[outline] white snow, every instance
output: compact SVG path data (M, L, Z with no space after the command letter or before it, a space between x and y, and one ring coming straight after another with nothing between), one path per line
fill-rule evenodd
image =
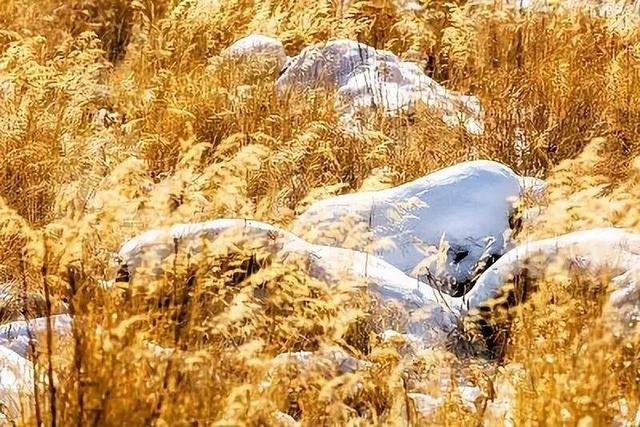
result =
M493 398L486 402L486 406L483 413L482 422L482 427L490 427L498 425L506 427L516 427L517 401L518 403L517 389L518 385L522 383L526 377L526 372L523 366L517 363L510 363L505 366L498 367L498 371L493 380Z
M328 43L309 46L303 49L300 54L293 58L287 69L283 73L276 83L276 88L279 94L283 95L290 91L300 90L318 87L336 90L346 84L351 74L360 66L371 63L375 64L380 61L392 60L394 56L389 53L378 53L373 47L350 40L343 39L326 42Z
M267 224L256 221L231 219L221 219L202 223L175 224L171 227L149 230L127 241L118 252L117 258L127 266L128 273L133 277L139 270L143 269L155 275L161 275L163 271L163 265L169 256L177 252L182 253L197 254L203 251L206 243L221 238L220 242L227 238L243 243L247 249L263 249L271 253L275 253L289 237L289 233Z
M571 233L548 239L526 243L510 251L483 273L467 296L469 311L498 296L502 287L526 269L527 277L532 279L541 278L552 269L561 269L576 268L585 273L594 274L605 272L614 276L623 274L640 264L640 235L620 228L601 228Z
M313 243L366 250L411 276L453 295L461 295L478 273L487 258L503 254L511 247L509 218L513 212L513 204L524 192L522 179L506 166L490 161L470 161L440 170L411 182L390 189L342 195L315 203L294 222L292 229L294 233ZM443 259L427 255L428 247L440 249Z
M442 397L434 397L430 395L422 393L411 392L406 395L412 400L416 410L423 417L428 419L436 414L437 410L441 408L446 400Z
M421 103L439 113L445 123L451 126L463 125L471 134L481 134L484 129L482 109L478 98L464 95L450 91L427 76L416 63L402 61L395 55L352 40L341 39L305 48L297 57L293 58L276 83L277 92L282 96L292 92L302 92L311 88L323 88L335 93L335 108L341 115L343 122L349 122L353 120L357 112L363 109L376 108L388 115L395 115L401 112L413 112L417 104Z
M413 401L416 409L427 422L433 423L436 420L430 419L435 415L438 410L443 408L446 400L444 396L435 397L424 393L411 392L406 395ZM480 388L475 386L468 386L460 385L452 390L447 390L447 386L443 386L442 393L452 393L470 413L477 413L476 402L481 394Z
M287 414L280 411L275 411L274 416L275 420L279 423L280 426L285 427L296 427L300 426L300 423L294 419L294 418Z

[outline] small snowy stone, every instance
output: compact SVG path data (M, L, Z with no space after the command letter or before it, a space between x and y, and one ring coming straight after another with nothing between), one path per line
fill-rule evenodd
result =
M287 414L279 411L277 411L274 415L274 417L281 427L296 427L300 426L300 423L294 419L294 418Z
M429 395L421 393L408 393L408 397L411 398L415 405L416 410L424 417L428 418L433 416L440 407L442 406L443 402L443 398L435 398Z
M267 69L275 67L278 71L284 68L288 60L284 47L278 38L257 34L253 34L238 40L226 49L224 55L231 60L244 64L249 63L260 63Z

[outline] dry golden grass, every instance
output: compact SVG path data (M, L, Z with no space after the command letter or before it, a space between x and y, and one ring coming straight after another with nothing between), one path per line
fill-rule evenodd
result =
M194 288L179 262L164 287L172 285L167 299L148 291L126 296L100 289L100 281L109 278L111 254L130 237L149 227L224 217L251 217L285 227L310 200L340 193L401 183L462 160L488 158L504 162L523 174L550 178L549 206L525 239L609 224L639 229L640 29L584 14L526 14L493 5L466 7L463 2L429 2L423 13L402 12L391 0L342 1L158 0L3 0L0 11L0 281L20 295L38 294L55 303L65 300L76 319L71 340L45 352L38 365L45 374L51 368L57 381L39 389L36 412L18 422L70 425L284 425L276 411L290 414L306 425L403 425L424 423L406 395L409 391L440 393L435 385L440 375L464 375L483 389L482 400L510 399L516 425L608 425L621 416L623 399L631 418L640 405L639 333L619 343L598 322L606 284L574 279L553 280L514 313L509 345L501 363L457 358L442 350L405 358L401 346L382 342L379 334L390 318L402 323L402 314L344 286L333 289L290 266L275 265L232 288L226 274L208 274ZM253 31L279 36L291 56L308 44L347 36L428 66L435 78L454 90L478 94L486 111L486 133L476 138L437 123L427 111L416 115L412 123L375 117L360 136L342 130L326 96L288 102L275 97L272 76L247 81L244 71L222 61L219 53L232 42ZM285 351L325 351L337 345L369 364L366 369L339 375L326 360L303 370L291 364L274 366L273 357ZM471 412L452 394L431 422L454 425L500 425L501 416ZM530 144L518 152L513 146L518 131ZM154 352L149 341L174 350L167 354ZM268 299L254 296L268 288Z

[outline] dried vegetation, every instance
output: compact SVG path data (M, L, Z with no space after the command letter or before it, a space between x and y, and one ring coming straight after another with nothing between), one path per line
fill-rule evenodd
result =
M608 279L557 277L512 314L511 335L502 362L461 359L442 349L406 356L406 343L381 340L384 319L403 317L347 285L334 289L291 266L274 265L231 287L229 274L204 274L196 288L178 255L166 282L139 292L115 293L100 286L111 274L111 254L128 238L149 227L224 217L254 218L285 227L309 201L335 194L398 184L463 160L485 158L501 161L523 174L549 178L548 207L523 239L609 224L639 229L640 169L640 28L627 17L600 18L578 11L534 15L491 3L465 6L464 2L428 2L422 12L406 12L389 0L354 1L146 0L7 0L0 2L0 220L0 283L22 302L45 299L48 311L63 303L76 318L72 337L57 348L44 348L36 372L56 380L36 390L38 405L19 422L67 425L287 425L286 413L306 426L426 423L407 393L440 394L441 378L464 377L483 391L473 412L453 390L430 420L445 425L500 424L505 410L517 425L603 425L634 417L640 403L640 333L616 340L599 321ZM361 135L341 130L332 103L322 93L293 103L275 97L271 75L248 79L245 72L220 58L223 48L252 31L279 36L291 56L308 44L334 38L353 38L421 63L435 78L455 90L477 94L486 110L486 132L474 137L439 123L429 111L418 111L409 121L375 116ZM304 369L272 359L280 353L305 350L326 354L336 346L368 364L364 369L345 373L325 358ZM240 264L230 253L224 268ZM3 312L6 321L21 313ZM173 350L160 353L151 343Z

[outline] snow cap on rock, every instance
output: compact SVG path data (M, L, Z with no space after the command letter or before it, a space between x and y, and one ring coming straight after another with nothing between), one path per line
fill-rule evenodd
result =
M276 67L277 70L282 70L286 64L288 60L284 47L280 40L276 38L259 34L253 34L238 40L228 47L224 53L225 57L229 59L243 64L250 63L258 63L269 69Z
M566 270L570 267L587 274L609 273L613 276L621 275L640 265L640 234L619 228L600 228L575 232L547 239L525 243L511 250L503 256L480 276L473 288L467 295L469 311L491 302L503 294L503 287L525 272L529 280L541 279L552 269ZM625 281L622 276L619 281ZM625 278L630 280L633 276Z
M430 323L416 328L418 332L424 331L423 338L434 344L443 342L456 325L459 308L456 301L397 269L383 260L361 251L311 244L284 230L258 221L237 219L221 219L197 224L179 224L163 229L150 230L130 240L123 245L118 256L121 265L120 280L129 282L133 280L142 285L163 277L166 261L177 252L190 254L192 262L214 262L217 254L224 255L229 245L240 250L263 251L272 262L299 263L309 275L333 285L348 283L356 288L361 287L384 303L392 301L398 303L410 312L420 310L420 317L414 323Z

